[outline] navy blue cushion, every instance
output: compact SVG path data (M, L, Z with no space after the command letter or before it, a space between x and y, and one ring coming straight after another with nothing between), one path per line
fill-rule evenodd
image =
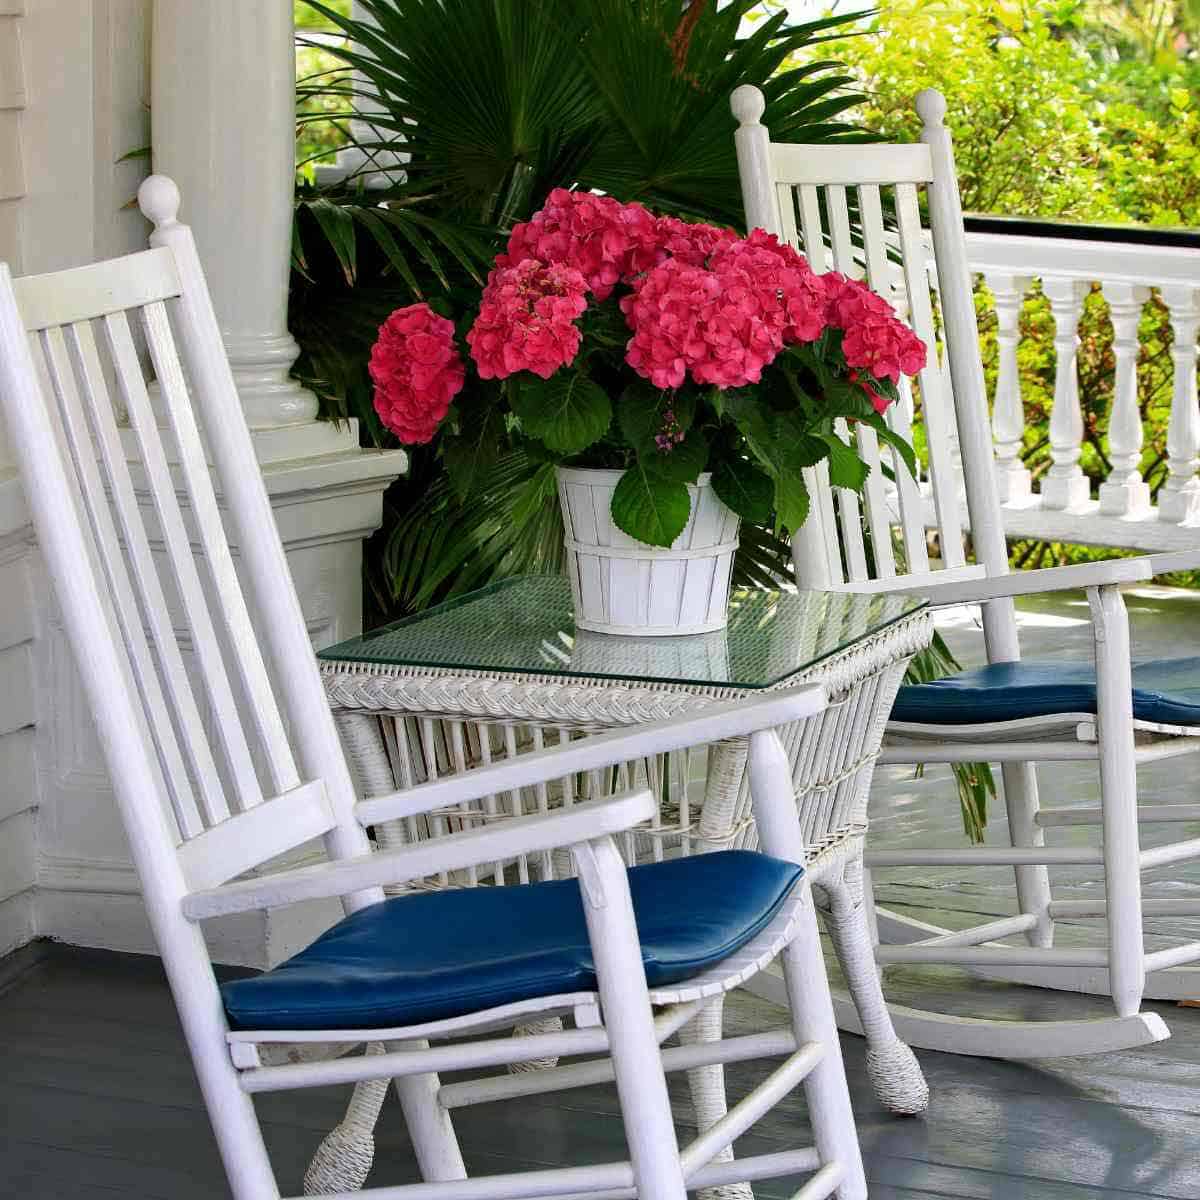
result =
M540 996L595 989L596 981L578 883L570 879L522 886L472 888L391 898L348 916L291 959L261 975L229 982L220 989L233 1028L275 1030L385 1028L434 1021ZM745 851L724 851L632 868L628 873L648 984L656 987L686 979L737 951L769 923L804 872L798 865Z
M901 686L891 716L894 721L936 724L965 724L995 722L1050 714L1097 711L1094 664L1022 661L984 666L929 683ZM1200 657L1144 662L1133 666L1133 708L1135 719L1158 723L1182 725L1200 724Z

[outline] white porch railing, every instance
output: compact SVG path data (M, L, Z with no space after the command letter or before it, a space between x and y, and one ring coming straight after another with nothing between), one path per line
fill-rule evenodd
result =
M1075 227L1000 218L967 218L968 256L973 269L983 277L995 299L999 353L993 429L1005 525L1011 536L1146 550L1193 548L1200 540L1200 407L1197 392L1197 332L1200 327L1200 234L1088 226ZM1085 297L1093 283L1100 284L1113 324L1115 368L1113 406L1109 423L1110 473L1094 497L1080 463L1084 432L1077 371L1078 327ZM1049 435L1052 464L1036 488L1019 456L1026 424L1018 366L1021 306L1036 279L1049 302L1055 325L1056 372ZM1172 333L1173 388L1167 440L1167 475L1154 504L1139 469L1144 439L1136 385L1141 311L1154 290L1168 309Z

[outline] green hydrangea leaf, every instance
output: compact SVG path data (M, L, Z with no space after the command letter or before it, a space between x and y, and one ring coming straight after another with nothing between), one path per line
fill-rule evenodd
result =
M534 377L522 378L519 386L510 390L510 402L526 433L544 443L549 449L567 454L579 453L604 436L612 420L612 404L605 390L580 371L560 370L545 381Z
M626 533L647 545L669 547L682 532L689 518L691 502L686 485L635 465L623 474L614 491L611 504L611 514L615 524Z
M708 447L704 437L694 428L686 436L684 440L665 453L653 445L639 453L639 461L644 469L649 473L671 481L687 484L695 483L707 464Z
M791 537L802 527L809 513L810 502L809 493L800 471L776 476L774 480L774 489L775 509L779 526Z
M723 463L713 472L712 485L718 497L745 521L758 525L764 525L769 521L774 503L775 485L770 476L746 459L736 458Z
M829 454L829 471L830 481L833 486L860 491L865 483L869 470L856 451L835 434L822 434L822 441L827 445Z
M916 479L917 473L917 466L915 453L911 444L904 438L892 430L887 424L883 416L873 412L863 419L864 423L874 429L880 441L891 447L896 451L912 476Z
M670 411L679 427L685 431L691 428L695 415L695 398L685 392L666 392L645 381L640 380L627 387L617 401L616 412L618 427L627 444L637 452L642 453L655 447L654 437L664 428L664 413Z

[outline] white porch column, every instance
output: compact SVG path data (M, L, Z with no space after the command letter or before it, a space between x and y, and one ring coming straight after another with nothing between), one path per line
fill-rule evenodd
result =
M315 424L317 399L288 375L299 350L286 325L295 159L295 55L292 0L154 0L152 62L153 168L176 179L183 197L181 218L193 228L239 391L263 461L331 453L348 447L347 435L327 423Z

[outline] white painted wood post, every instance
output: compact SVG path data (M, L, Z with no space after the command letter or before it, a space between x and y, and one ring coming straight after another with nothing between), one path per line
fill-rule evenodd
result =
M975 557L993 575L1008 571L1007 543L1000 515L991 431L986 422L986 394L979 348L977 320L972 301L972 273L967 259L953 145L944 121L947 102L937 90L926 89L918 95L914 104L922 121L921 141L929 147L934 175L928 190L929 222L942 292L942 310ZM1004 600L983 605L983 622L989 661L1013 661L1020 657L1012 603Z
M1083 425L1078 386L1077 353L1079 344L1078 325L1088 285L1081 281L1058 277L1048 277L1043 280L1043 290L1049 300L1055 323L1056 372L1054 401L1049 426L1052 465L1042 482L1041 491L1044 508L1062 510L1074 508L1087 502L1090 496L1089 484L1079 464L1083 433Z
M1200 289L1184 285L1164 285L1159 291L1169 311L1173 332L1172 356L1174 367L1173 397L1169 421L1167 443L1169 475L1158 495L1160 520L1179 523L1200 517L1200 480L1196 478L1197 458L1200 448L1200 411L1197 406L1197 332L1200 327Z
M765 98L759 89L751 85L741 85L731 95L731 109L740 126L734 135L747 229L760 228L783 238L783 231L779 215L777 198L773 193L770 139L769 130L760 122L765 110Z
M182 217L192 228L209 283L220 328L250 427L258 429L312 422L317 414L317 399L288 375L299 350L286 325L295 167L295 53L292 0L204 0L154 0L152 58L153 169L176 180L184 199Z
M660 1049L655 1032L625 865L612 838L599 838L572 847L589 935L621 1109L638 1195L651 1200L685 1200L686 1191Z
M1101 782L1103 846L1110 991L1119 1017L1139 1012L1145 981L1136 763L1133 730L1132 685L1128 613L1117 585L1089 588L1087 592L1093 624L1097 686L1097 719Z
M1019 322L1023 301L1032 284L1031 277L987 272L984 279L993 295L997 315L998 373L993 408L993 425L998 487L1002 503L1018 503L1031 497L1031 474L1021 460L1025 423L1018 366Z
M1150 296L1150 288L1124 282L1105 281L1101 287L1108 303L1114 332L1115 373L1113 406L1109 427L1111 470L1108 478L1099 488L1100 512L1107 515L1145 517L1150 507L1150 489L1141 477L1140 468L1143 434L1138 402L1137 365L1139 350L1138 329L1143 308Z
M836 1194L839 1200L865 1200L867 1189L859 1144L840 1049L835 1017L825 972L815 914L810 892L797 936L781 956L793 1026L799 1045L813 1040L826 1046L826 1054L804 1083L817 1148L824 1164L837 1163L844 1168L843 1182ZM750 736L748 762L749 784L762 851L791 862L804 862L806 855L795 807L792 770L776 730L763 730Z

